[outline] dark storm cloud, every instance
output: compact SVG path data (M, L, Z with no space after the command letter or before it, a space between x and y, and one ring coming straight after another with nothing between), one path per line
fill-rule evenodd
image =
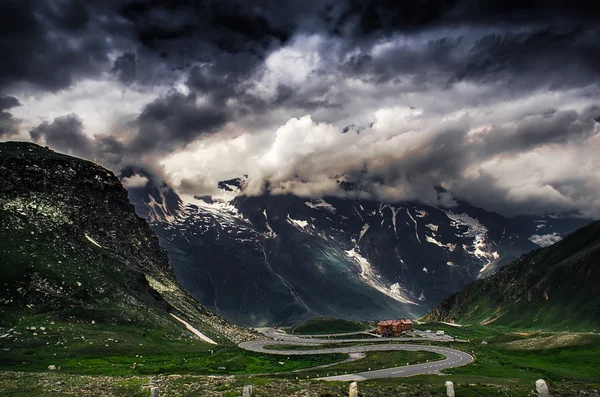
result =
M22 106L18 99L12 96L0 96L0 110L4 110L13 108L18 106Z
M131 52L125 52L115 60L114 64L111 70L111 72L115 74L122 83L126 84L131 84L136 78L137 65L136 64L136 54Z
M12 114L6 111L7 110L21 105L17 98L10 96L0 96L0 138L12 135L17 133L18 120L14 118Z
M545 146L584 143L596 132L594 121L600 119L598 108L585 109L600 87L600 30L597 26L598 3L555 0L492 1L466 0L393 1L389 0L328 0L310 3L303 0L210 0L181 2L152 0L99 1L67 0L8 0L0 2L0 90L26 101L32 91L59 92L86 78L108 79L124 91L152 93L137 115L130 115L108 134L89 135L78 115L68 115L41 124L29 131L33 140L115 167L147 157L155 158L178 151L199 138L214 133L231 120L241 131L276 131L290 119L308 114L339 129L346 125L345 136L373 134L373 113L417 99L424 118L412 130L432 132L425 118L439 121L434 138L410 155L398 156L405 148L399 145L396 151L385 150L392 142L365 140L365 151L345 153L345 147L334 147L321 158L316 154L289 167L290 181L263 181L274 184L299 183L324 170L342 168L355 185L376 193L387 185L401 185L430 201L439 194L433 187L450 179L465 197L478 197L478 190L487 189L509 203L507 191L485 185L498 182L484 171L474 180L462 179L465 170L492 157L507 158ZM587 88L587 99L567 110L554 104L527 115L493 106L551 90L567 97L566 91ZM0 137L15 134L18 122L8 110L20 103L13 97L0 98ZM566 181L553 184L557 192L592 191L578 181ZM455 118L457 112L489 106L489 117L478 115ZM207 178L180 184L186 191L213 181ZM389 134L403 135L392 130L405 121L391 117ZM470 129L486 126L488 133L470 136ZM298 57L298 64L281 59ZM330 164L339 153L339 164ZM263 140L253 149L260 150ZM450 100L442 97L457 94Z
M600 81L600 55L594 49L600 41L600 31L599 27L568 26L552 27L544 26L527 32L486 35L476 42L469 52L463 68L456 73L454 80L468 80L481 82L498 81L512 83L517 77L524 77L528 80L519 82L527 88L548 82L552 89L567 87L576 87Z
M600 114L600 109L597 105L579 112L572 110L526 116L515 128L500 127L492 129L479 143L481 156L485 156L511 152L522 152L546 144L562 144L570 142L584 141L594 133L595 115Z
M52 122L44 122L28 132L35 142L43 142L55 149L89 159L100 161L104 165L117 168L125 164L130 164L147 155L165 154L192 141L203 134L209 134L226 123L228 115L224 112L209 105L196 104L196 94L185 95L175 92L155 100L144 107L140 114L131 124L133 128L132 135L127 139L120 139L111 135L98 135L91 137L85 134L83 121L79 116L72 114L55 118Z
M67 115L55 118L51 123L47 122L42 123L30 131L30 135L33 140L37 142L44 142L49 146L54 149L72 154L82 155L91 153L91 143L88 137L84 133L84 128L82 119L74 114Z
M447 31L448 37L435 36L430 38L414 37L420 44L391 46L375 55L365 52L349 56L341 68L346 75L376 84L409 78L417 89L426 90L433 86L450 86L462 81L490 84L502 84L514 90L525 91L544 86L554 89L579 87L600 82L600 55L594 49L600 41L600 29L594 27L586 28L579 26L561 27L529 26L517 33L503 29L493 33L484 33L476 31L462 33Z
M135 124L138 129L137 134L128 146L132 149L141 153L152 152L161 152L166 153L174 148L190 142L201 135L209 133L223 126L227 120L227 114L221 110L210 105L200 105L196 103L197 98L195 94L185 95L175 92L156 100L147 105L136 119Z
M98 22L97 16L93 18L85 2L74 0L50 1L20 0L8 0L0 2L0 51L2 58L0 65L0 87L4 87L27 83L37 88L54 91L68 87L79 78L94 75L100 72L108 60L108 54L117 42L108 42L105 27Z
M85 134L85 126L82 119L76 113L55 118L52 122L43 122L28 132L32 140L40 144L44 144L55 150L98 162L99 163L110 168L118 169L125 164L135 161L137 153L133 152L124 144L112 136L108 135L97 136L92 138Z
M243 53L237 54L233 54L223 53L212 63L194 67L189 74L187 82L188 87L199 94L208 96L213 103L223 106L225 101L233 97L239 97L245 95L246 90L253 82L249 81L251 72L263 61L252 54Z
M481 26L515 24L550 23L567 20L594 24L600 8L597 3L591 2L580 3L574 6L573 2L566 0L545 1L533 0L495 0L482 2L477 0L428 0L399 2L394 0L349 0L341 8L343 12L333 25L338 32L351 32L355 35L387 34L399 31L408 32L443 26L477 25Z
M472 55L487 54L486 60L479 62L467 60L465 69L457 73L458 80L471 75L496 73L498 68L522 67L523 63L511 57L529 51L558 54L563 49L568 51L563 58L577 57L591 71L598 65L596 51L587 51L597 40L597 32L589 32L599 7L592 1L573 7L571 2L505 1L480 2L473 0L435 0L406 2L354 0L318 2L309 6L302 0L272 1L211 0L200 2L163 2L159 0L112 2L69 0L8 0L0 3L0 50L4 60L0 66L0 86L26 82L43 89L59 90L86 76L93 76L112 67L122 81L129 83L136 78L136 59L133 51L137 46L147 69L164 67L173 71L186 72L198 62L212 64L218 74L235 81L255 68L269 52L288 42L296 33L312 33L332 35L359 46L397 32L414 32L444 27L527 25L537 24L548 25L548 31L531 36L491 37L475 46ZM128 48L113 64L109 64L109 53ZM554 32L553 28L566 23L573 28L566 32ZM389 69L402 70L411 65L399 65ZM221 61L227 55L233 55L232 62ZM428 51L444 51L443 45ZM519 44L513 50L511 42ZM147 84L156 83L148 79Z
M198 63L210 65L226 81L221 85L236 82L254 68L270 50L286 42L294 31L292 26L277 26L269 16L270 10L255 4L232 1L218 1L167 3L160 1L128 1L119 10L120 16L128 20L134 31L134 35L140 46L159 55L160 61L168 68L174 71L187 72ZM192 77L192 81L199 83L203 87L202 76ZM208 80L209 85L215 84ZM198 74L198 70L191 74ZM210 80L211 76L204 76Z

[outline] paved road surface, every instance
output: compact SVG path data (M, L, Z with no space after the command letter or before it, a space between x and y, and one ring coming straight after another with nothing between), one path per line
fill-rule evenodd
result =
M445 356L445 359L432 362L358 373L320 378L323 380L356 381L379 378L404 377L428 373L470 364L475 359L470 355L461 351L441 346L436 346L405 344L385 344L381 342L375 345L353 346L312 350L275 350L265 349L265 345L286 345L313 346L325 343L359 342L363 340L349 339L340 340L310 339L286 334L280 331L261 329L260 331L271 337L275 337L277 340L266 340L252 341L241 343L240 347L254 352L279 355L302 355L344 353L359 353L371 351L425 351L437 353ZM385 341L396 340L406 341L415 340L424 340L415 336L414 338L386 338ZM381 340L365 339L366 343Z

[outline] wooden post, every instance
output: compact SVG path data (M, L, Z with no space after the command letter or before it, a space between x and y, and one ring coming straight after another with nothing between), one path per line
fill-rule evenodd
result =
M548 397L550 396L549 389L546 383L543 379L538 379L535 384L537 392L540 397Z
M455 397L453 382L449 381L446 381L445 383L446 387L447 397Z
M250 385L245 385L243 388L243 397L252 397L252 386Z
M349 393L349 397L358 397L358 391L357 382L353 382L350 384Z
M149 396L154 397L159 397L159 388L157 387L151 387L151 395Z

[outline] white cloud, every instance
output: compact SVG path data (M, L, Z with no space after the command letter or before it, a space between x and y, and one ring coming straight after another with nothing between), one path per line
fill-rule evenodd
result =
M149 180L147 177L136 174L130 177L124 177L122 180L123 185L127 188L137 188L144 187L148 184Z

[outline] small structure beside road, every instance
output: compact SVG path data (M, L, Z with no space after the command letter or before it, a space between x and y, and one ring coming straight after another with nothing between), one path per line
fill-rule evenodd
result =
M377 333L385 337L397 337L404 333L408 332L413 330L413 322L409 319L398 319L396 320L385 320L378 323Z

